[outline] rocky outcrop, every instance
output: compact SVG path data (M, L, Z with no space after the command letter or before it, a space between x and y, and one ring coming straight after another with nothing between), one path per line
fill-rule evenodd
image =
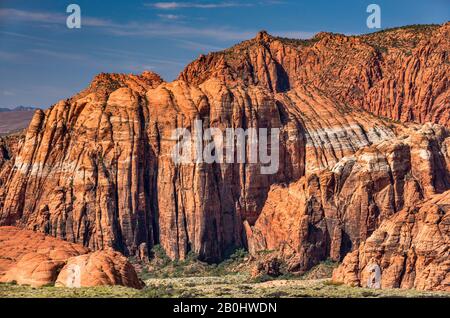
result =
M121 285L134 288L142 288L143 284L138 278L133 266L119 253L111 251L102 251L92 252L81 245L67 242L39 233L14 227L0 227L0 282L11 282L39 287L39 286L52 285L68 287L85 287L105 285Z
M218 78L227 83L239 83L243 85L262 85L275 92L284 92L296 87L305 85L319 89L327 96L332 96L345 105L365 109L377 115L401 121L433 122L448 126L450 121L448 107L450 103L449 84L448 80L449 76L450 22L441 26L421 25L392 29L361 36L348 36L323 32L308 40L295 40L273 37L263 31L254 39L242 43L227 50L202 56L191 64L181 73L179 78L185 81L200 84L211 78Z
M259 278L267 276L273 277L277 277L281 275L281 261L275 256L270 255L266 256L262 256L260 260L256 262L251 271L251 277L254 278Z
M19 133L8 136L0 137L0 212L3 207L5 196L6 196L7 188L5 185L7 181L14 166L15 157L19 150L23 141L23 134Z
M368 287L372 285L372 279L379 280L379 288L413 288L423 290L437 290L450 291L450 251L449 247L450 233L450 190L434 197L414 208L407 208L399 212L382 222L379 228L363 243L351 253L346 256L341 266L334 271L332 280L352 285ZM379 277L373 277L373 268L379 268Z
M316 172L310 172L296 182L283 186L277 185L272 187L261 213L255 224L246 226L249 248L252 253L265 250L282 250L286 258L290 259L290 270L303 272L319 262L329 258L338 262L350 251L358 247L361 242L365 241L382 222L403 209L413 209L424 200L444 191L450 187L450 176L448 167L450 162L449 144L450 140L448 132L440 126L427 124L419 129L413 128L404 129L399 137L363 148L351 156L344 157L332 167Z
M255 222L263 206L271 184L296 180L307 171L318 171L338 162L342 157L351 155L360 148L393 137L395 133L389 124L376 118L368 118L367 113L350 109L335 112L342 107L335 101L313 90L297 89L274 95L261 87L224 89L217 81L210 81L197 88L182 82L159 85L156 89L149 88L145 97L126 87L119 88L105 98L101 94L91 93L80 99L61 102L46 112L37 112L27 132L22 150L15 159L13 170L6 184L6 194L0 218L2 224L21 225L96 249L111 247L127 254L136 254L138 247L145 242L150 249L155 243L160 243L171 258L183 258L190 249L211 261L222 259L225 251L245 244L242 221ZM172 139L173 130L180 127L193 128L195 119L202 119L206 127L257 127L280 128L280 168L275 175L261 175L259 163L207 164L175 164L170 156L176 142Z
M138 289L144 287L144 283L138 278L135 270L125 257L118 252L110 251L98 251L74 257L68 259L66 264L60 272L54 286L75 288L83 286L87 287L107 285L119 285L126 286Z
M8 136L0 137L0 194L4 188L3 187L13 166L14 162L15 156L19 151L24 137L22 133L14 134ZM0 199L0 203L2 202Z
M410 121L449 124L448 57L448 24L441 26L410 27L362 36L350 36L322 33L307 41L275 38L262 31L255 38L224 51L203 56L186 67L177 80L167 83L151 71L141 75L99 74L88 88L71 98L59 102L46 111L37 111L2 186L0 224L24 227L86 246L94 250L114 249L128 255L146 255L155 244L160 244L171 259L183 259L190 250L209 262L222 260L230 250L243 246L255 251L266 249L282 249L290 262L292 271L303 271L327 257L338 260L370 236L383 220L404 209L449 189L449 148L448 129L436 124L401 124ZM275 174L261 174L261 162L207 163L202 162L174 163L171 155L177 140L172 137L175 128L185 128L194 133L195 120L201 120L204 128L280 128L279 168ZM250 146L245 148L245 158L250 158Z
M82 254L89 253L88 249L80 245L62 241L46 235L27 230L22 230L15 227L0 227L0 281L5 282L15 281L19 284L27 284L35 286L40 286L54 283L60 270L61 270L68 258Z

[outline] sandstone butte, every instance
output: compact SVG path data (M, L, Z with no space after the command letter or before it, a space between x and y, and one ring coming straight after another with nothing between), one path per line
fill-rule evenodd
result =
M87 89L69 99L62 100L46 110L36 112L24 136L4 138L0 146L0 225L11 225L40 232L96 250L113 249L129 256L160 243L171 259L183 259L190 250L209 263L222 260L236 247L246 247L252 254L262 250L279 250L293 272L301 273L327 258L344 262L335 275L336 280L364 286L366 264L375 262L381 267L382 286L449 290L449 225L448 212L450 181L450 97L449 82L450 22L442 25L410 26L360 36L320 33L310 40L295 40L273 37L262 30L256 37L223 51L201 56L186 67L175 81L166 82L150 71L140 75L104 74L97 75ZM192 128L195 119L202 119L205 127L228 128L280 128L280 170L274 175L261 175L259 163L209 164L203 163L175 164L169 156L176 141L171 138L173 129L181 127ZM79 262L96 263L82 255Z
M40 233L14 227L5 226L0 228L0 282L15 282L19 284L25 284L37 287L56 284L56 286L71 287L85 287L105 285L121 285L136 288L142 288L143 284L138 278L133 266L128 262L126 258L118 252L105 250L92 252L82 245L68 242Z

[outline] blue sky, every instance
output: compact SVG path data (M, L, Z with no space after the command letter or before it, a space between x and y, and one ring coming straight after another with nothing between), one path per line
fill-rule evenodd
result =
M326 31L355 34L372 32L366 27L366 8L371 2L381 5L382 28L411 24L434 23L440 24L450 20L450 0L404 1L375 0L367 1L349 0L335 1L323 0L307 1L271 0L235 1L231 0L217 1L198 0L180 1L124 1L76 0L66 1L0 0L0 107L33 106L46 108L59 100L70 96L87 86L95 74L105 72L140 73L145 70L151 70L159 74L166 80L173 80L187 63L196 58L200 54L223 49L243 40L254 37L258 31L264 29L272 34L297 38L307 38L320 31ZM66 24L66 7L73 2L81 6L82 29L67 29Z

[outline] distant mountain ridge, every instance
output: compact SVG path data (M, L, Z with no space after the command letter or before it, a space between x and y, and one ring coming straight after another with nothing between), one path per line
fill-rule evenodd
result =
M38 108L29 107L23 106L19 106L14 108L0 108L0 136L6 135L18 132L26 128L29 124L35 112Z
M16 106L18 107L10 108L0 108L0 112L4 112L21 111L33 111L39 108L28 106Z

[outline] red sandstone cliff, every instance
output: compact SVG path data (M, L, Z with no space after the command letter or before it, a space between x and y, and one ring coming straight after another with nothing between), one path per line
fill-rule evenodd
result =
M361 36L347 36L329 33L320 33L310 40L293 40L273 37L261 31L256 38L242 43L223 52L213 53L201 57L186 67L179 78L192 83L199 84L211 78L218 78L229 84L262 85L275 92L285 92L300 85L318 88L327 96L332 96L344 104L368 110L377 115L401 121L434 122L449 126L450 118L448 107L450 101L449 82L450 22L440 26L413 26L388 30Z
M194 251L207 261L221 260L233 248L247 246L250 250L279 249L284 251L293 271L303 271L327 257L339 260L362 243L388 218L404 209L411 208L450 188L450 174L449 103L449 23L442 26L408 27L361 36L348 36L324 33L306 41L275 38L262 31L257 37L224 51L203 56L186 67L177 80L167 83L151 71L140 75L102 74L96 77L88 88L70 99L59 102L46 111L37 111L15 156L1 159L0 224L25 227L97 249L111 247L126 254L135 254L144 242L148 248L160 243L172 259L184 258L188 251ZM205 127L280 128L280 170L274 175L260 175L260 164L245 163L223 164L175 164L169 156L176 141L171 138L173 129L181 127L192 128L196 119L202 119Z
M333 280L359 286L367 286L370 275L370 267L377 264L381 269L381 288L412 288L426 290L439 290L450 291L450 252L449 248L450 228L450 191L446 191L413 208L407 208L387 219L380 226L367 240L351 253L346 256L342 265L333 272Z

